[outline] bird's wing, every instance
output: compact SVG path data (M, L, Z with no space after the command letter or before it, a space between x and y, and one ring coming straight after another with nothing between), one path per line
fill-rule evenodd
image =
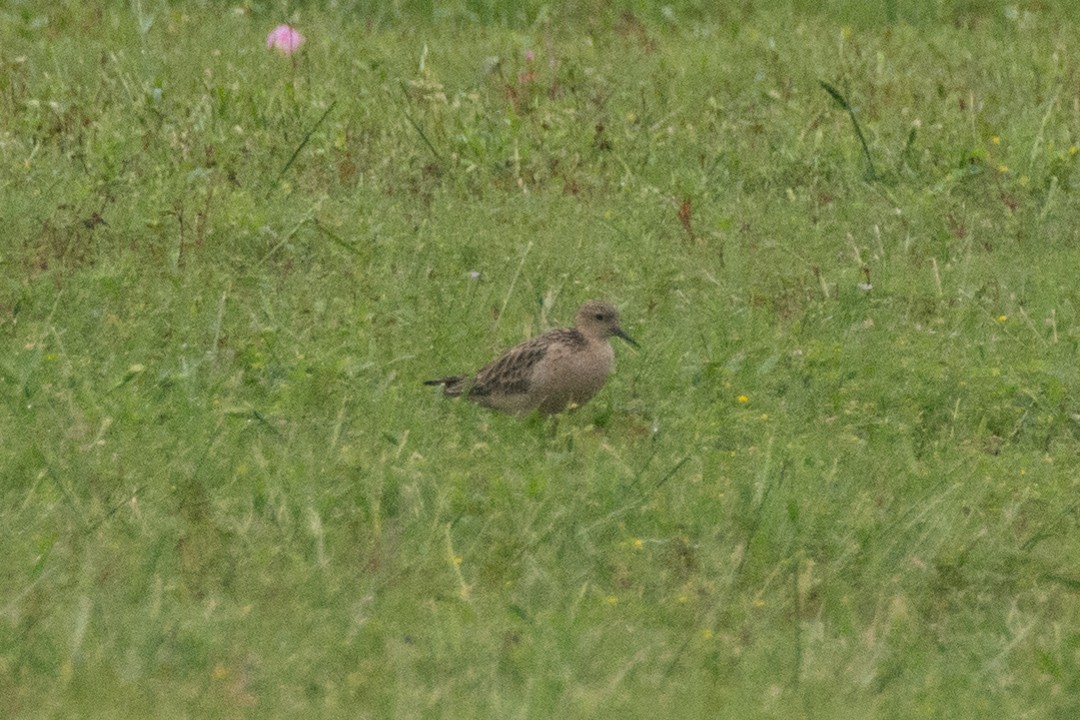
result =
M584 346L587 342L580 332L574 328L553 330L513 347L478 372L468 394L473 396L504 395L524 394L529 392L533 373L537 365L555 345Z

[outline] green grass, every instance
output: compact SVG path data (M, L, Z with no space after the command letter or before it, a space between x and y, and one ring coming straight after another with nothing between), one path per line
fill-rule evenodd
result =
M1073 718L1080 710L1079 291L1080 33L1065 3L884 3L846 14L841 3L740 3L738 12L690 2L667 5L400 4L283 10L281 4L11 4L0 12L0 529L0 713L5 717L983 718ZM420 380L479 367L501 348L570 318L583 299L612 299L642 350L617 345L618 371L594 402L552 425L444 400ZM290 17L309 41L294 59L265 50L265 33ZM850 115L820 86L824 80L849 102L877 172L871 182Z

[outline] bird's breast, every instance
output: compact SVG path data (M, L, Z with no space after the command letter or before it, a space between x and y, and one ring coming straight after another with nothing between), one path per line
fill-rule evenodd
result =
M571 403L582 404L589 400L601 389L614 367L614 352L607 341L589 343L586 347L578 350L554 353L538 368L533 380L538 395L544 397L546 407L565 406Z

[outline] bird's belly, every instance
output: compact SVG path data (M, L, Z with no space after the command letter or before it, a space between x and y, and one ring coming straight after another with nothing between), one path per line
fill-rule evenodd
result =
M571 405L582 405L590 400L604 385L613 367L613 354L608 346L608 353L601 352L583 357L571 356L560 358L558 362L552 363L534 378L535 395L540 411L547 413L555 413L564 410Z

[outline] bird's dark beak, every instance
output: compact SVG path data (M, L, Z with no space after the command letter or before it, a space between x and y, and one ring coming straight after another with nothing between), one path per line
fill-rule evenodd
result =
M624 340L636 348L640 348L639 344L632 338L620 328L615 328L614 335Z

